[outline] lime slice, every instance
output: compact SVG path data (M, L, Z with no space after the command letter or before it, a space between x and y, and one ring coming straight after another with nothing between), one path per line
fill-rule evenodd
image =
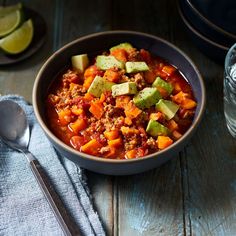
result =
M22 26L9 35L0 40L0 48L4 51L9 54L16 54L20 53L26 49L29 45L31 42L33 37L33 33L34 29L33 28L33 24L31 19L29 19L29 20L23 23Z
M22 5L21 3L17 3L17 4L4 7L0 7L0 17L2 17L14 11L22 9Z
M0 18L0 37L2 37L10 33L16 29L20 24L21 23L22 15L20 10L19 10L12 12L5 16Z

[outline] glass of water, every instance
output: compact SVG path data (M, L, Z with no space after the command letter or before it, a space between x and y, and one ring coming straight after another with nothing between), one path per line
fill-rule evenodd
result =
M224 111L226 122L228 129L232 136L236 138L236 42L230 49L227 54L225 59L224 78Z

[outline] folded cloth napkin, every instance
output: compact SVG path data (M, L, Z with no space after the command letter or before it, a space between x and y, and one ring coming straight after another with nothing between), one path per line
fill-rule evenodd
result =
M64 235L51 209L31 171L26 159L23 154L12 149L0 141L0 235L40 235L54 236ZM31 137L29 145L29 150L33 153L40 163L49 177L57 192L76 223L80 228L83 235L105 235L102 225L96 212L94 211L85 178L84 179L83 170L72 162L60 156L52 146L41 129L35 118L32 106L26 103L22 97L11 95L0 97L0 101L8 99L15 101L23 108L27 116L31 131Z

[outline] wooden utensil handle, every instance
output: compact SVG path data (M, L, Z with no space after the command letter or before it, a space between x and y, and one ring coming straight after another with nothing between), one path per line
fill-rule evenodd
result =
M82 235L81 234L77 226L65 208L60 198L54 189L54 188L49 182L49 180L45 172L42 167L38 161L38 160L35 159L30 161L30 166L33 173L46 198L50 205L55 215L55 216L59 223L65 235L69 236L73 236L75 235L77 236Z

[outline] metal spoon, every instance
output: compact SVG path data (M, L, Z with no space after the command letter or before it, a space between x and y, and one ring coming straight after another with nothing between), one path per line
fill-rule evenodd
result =
M3 141L12 148L17 150L23 153L26 157L29 163L31 169L35 177L54 213L65 235L80 235L80 231L65 208L61 200L51 184L49 182L48 178L45 173L43 169L37 159L32 155L27 148L29 143L30 137L30 131L25 112L23 110L18 104L10 100L4 100L0 102L0 136Z

